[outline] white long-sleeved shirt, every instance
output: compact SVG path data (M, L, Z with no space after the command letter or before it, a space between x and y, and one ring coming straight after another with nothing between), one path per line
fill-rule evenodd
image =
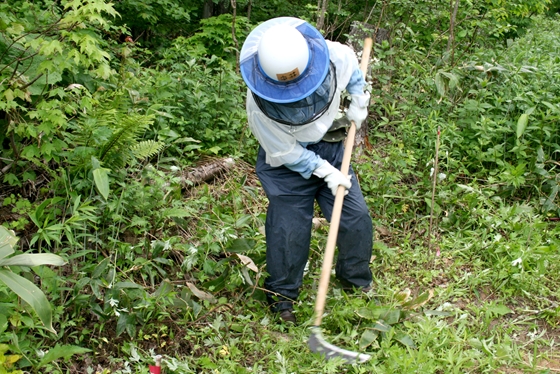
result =
M247 112L250 129L266 152L266 162L274 167L283 165L299 173L305 178L309 178L314 170L326 162L313 152L304 148L309 144L319 142L330 128L339 110L341 94L345 88L350 94L362 94L365 83L363 76L359 68L357 59L354 53L349 47L337 42L327 41L330 59L336 68L337 90L329 107L323 115L311 123L301 126L292 126L281 124L267 117L258 107L249 90L247 97Z

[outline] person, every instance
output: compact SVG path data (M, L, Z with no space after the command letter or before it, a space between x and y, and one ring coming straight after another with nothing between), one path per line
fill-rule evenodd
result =
M337 278L343 286L352 289L370 290L373 275L369 267L373 242L373 229L370 214L352 168L347 177L339 171L342 162L344 147L340 131L353 120L358 129L366 118L370 94L365 90L365 81L354 52L347 46L324 39L318 30L306 21L292 17L280 17L266 21L255 28L247 37L240 54L240 68L243 79L248 87L246 109L250 128L260 145L257 158L256 172L269 202L265 223L266 245L266 268L268 275L265 281L268 301L273 312L279 313L280 320L296 323L293 307L303 281L303 273L308 259L315 199L326 219L330 219L337 189L340 184L346 188L337 242L338 254L335 269ZM343 89L351 95L351 101L345 116L338 113Z

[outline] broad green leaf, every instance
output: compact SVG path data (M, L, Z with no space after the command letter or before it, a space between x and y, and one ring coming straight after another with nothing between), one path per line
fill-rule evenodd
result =
M6 89L3 93L3 95L7 101L13 101L14 97L13 92L11 89Z
M153 296L158 297L166 296L174 292L175 286L168 280L163 280L160 284L159 288L153 293Z
M435 82L437 90L440 96L445 96L446 92L445 82L444 81L440 72L438 72L435 77Z
M526 129L528 122L528 115L527 113L523 113L518 120L517 125L517 137L518 139L522 136Z
M455 88L458 84L459 82L457 76L454 74L446 72L442 72L442 74L446 76L449 80L448 87L451 89Z
M177 218L188 217L193 216L193 211L185 209L179 208L168 208L164 210L163 209L162 215L165 217L170 218L174 217Z
M44 142L41 147L40 149L42 154L45 156L49 156L53 154L58 151L51 142Z
M442 211L441 207L438 203L434 201L433 208L434 212L438 213ZM432 202L431 198L427 197L426 196L424 200L426 204L429 208L432 208Z
M96 157L92 156L91 159L91 166L92 170L94 170L100 168L101 168L101 164L99 160Z
M227 249L228 252L239 253L248 253L251 249L255 247L256 243L256 241L251 239L239 238L237 239L233 239L229 245Z
M401 311L402 310L388 307L377 307L363 307L356 310L356 314L362 318L367 319L373 320L382 319L386 323L390 325L398 323L401 315Z
M8 256L14 252L13 248L16 244L18 239L13 231L7 229L3 226L0 225L0 260Z
M49 55L62 53L64 48L63 44L58 40L44 40L44 38L41 44L40 53L44 55Z
M379 313L370 308L364 307L360 307L356 312L357 315L362 318L371 320L373 319L377 319L379 315Z
M95 184L97 189L106 201L110 191L109 187L109 183L108 172L111 170L104 168L98 168L93 171L93 175Z
M20 35L20 34L24 32L25 29L23 25L19 23L13 23L11 26L6 29L6 31L14 36Z
M41 360L37 366L37 367L41 367L58 359L63 358L67 360L73 355L86 353L92 351L89 349L73 345L59 345L57 344L46 353Z
M21 254L12 257L8 259L0 261L0 266L27 266L31 267L41 265L49 265L60 266L66 264L63 258L57 255L53 254Z
M235 222L235 226L239 228L244 227L242 226L247 226L248 222L253 218L253 216L246 214L244 215L243 215Z
M21 156L29 160L40 157L41 155L39 148L33 144L32 144L23 148L22 153L21 151Z
M547 198L543 204L544 211L548 211L557 209L557 204L555 203L557 200L557 196L559 192L559 185L557 184L553 186Z
M0 308L0 312L4 312L2 313L0 313L0 334L3 334L6 330L8 327L8 320L6 314L6 310L1 310L5 308Z
M50 294L53 292L58 292L59 290L58 273L52 270L51 266L36 266L32 268L34 273L40 278L41 282L41 288L46 295Z
M550 255L554 254L558 249L556 246L552 245L550 246L539 246L535 248L535 254Z
M99 278L104 271L107 267L109 263L110 259L111 258L105 258L96 266L91 276L93 278Z
M136 320L134 316L134 315L126 313L121 313L119 316L117 323L116 331L116 335L119 336L125 331L129 334L130 338L134 336L136 331L135 324L136 326Z
M391 330L391 326L387 324L383 321L376 321L375 326L372 327L373 329L378 331L387 333L388 332Z
M415 349L416 347L415 343L414 342L410 336L403 333L397 333L394 337L394 339L409 348Z
M517 64L519 64L525 57L527 53L527 51L526 50L522 50L514 59L514 62Z
M57 334L52 325L52 313L50 305L46 297L42 291L30 281L8 270L0 270L0 281L4 283L16 294L33 308L46 328L53 333Z
M217 278L203 283L202 286L207 289L211 290L211 291L216 293L223 289L227 284L228 277L230 272L230 267L226 267L221 275Z
M502 304L495 304L497 305L492 305L488 306L487 311L488 312L494 315L498 315L501 316L512 313L514 312L511 309L506 306Z
M512 346L507 343L501 343L495 345L495 350L494 348L495 355L498 360L507 360L511 358L512 352Z
M15 363L23 357L20 355L6 355L5 357L5 361L4 363L5 367L10 367ZM9 373L19 374L20 372L23 373L22 371L12 371Z
M380 318L385 322L390 325L393 325L399 322L401 314L401 309L387 308L384 312L380 314Z
M80 205L81 199L81 195L77 195L74 200L73 205L72 213L75 214L77 213Z
M129 281L125 281L123 282L117 282L114 287L114 289L142 289L144 288L140 285L136 283Z
M473 347L474 348L479 349L483 349L483 345L480 339L475 337L471 338L469 338L468 341L469 345Z
M542 146L539 146L537 149L537 162L540 163L544 163L545 160L545 156L544 151Z
M359 348L362 350L366 348L372 344L377 338L379 336L379 332L377 330L367 329L363 332L363 333L360 338L359 344Z
M541 102L554 112L560 114L560 107L551 103L544 101Z

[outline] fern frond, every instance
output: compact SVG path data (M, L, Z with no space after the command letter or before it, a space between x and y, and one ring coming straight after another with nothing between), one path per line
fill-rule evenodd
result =
M136 158L142 160L152 156L160 152L163 148L165 144L163 142L151 140L146 140L148 141L143 141L139 142L130 148L132 152Z
M116 130L102 148L98 159L110 165L112 156L118 153L125 157L125 164L128 160L125 154L130 151L131 147L136 144L135 138L147 129L153 121L153 115L148 115L132 114L122 119L119 123L115 124L117 128Z

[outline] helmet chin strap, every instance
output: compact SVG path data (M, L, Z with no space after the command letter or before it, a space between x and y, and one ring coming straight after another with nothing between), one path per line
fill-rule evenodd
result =
M323 82L319 88L309 96L301 100L291 103L276 103L268 101L260 97L253 92L253 97L260 110L269 118L281 124L292 126L302 126L310 123L316 120L328 110L337 91L337 87L336 68L331 61L329 71Z

